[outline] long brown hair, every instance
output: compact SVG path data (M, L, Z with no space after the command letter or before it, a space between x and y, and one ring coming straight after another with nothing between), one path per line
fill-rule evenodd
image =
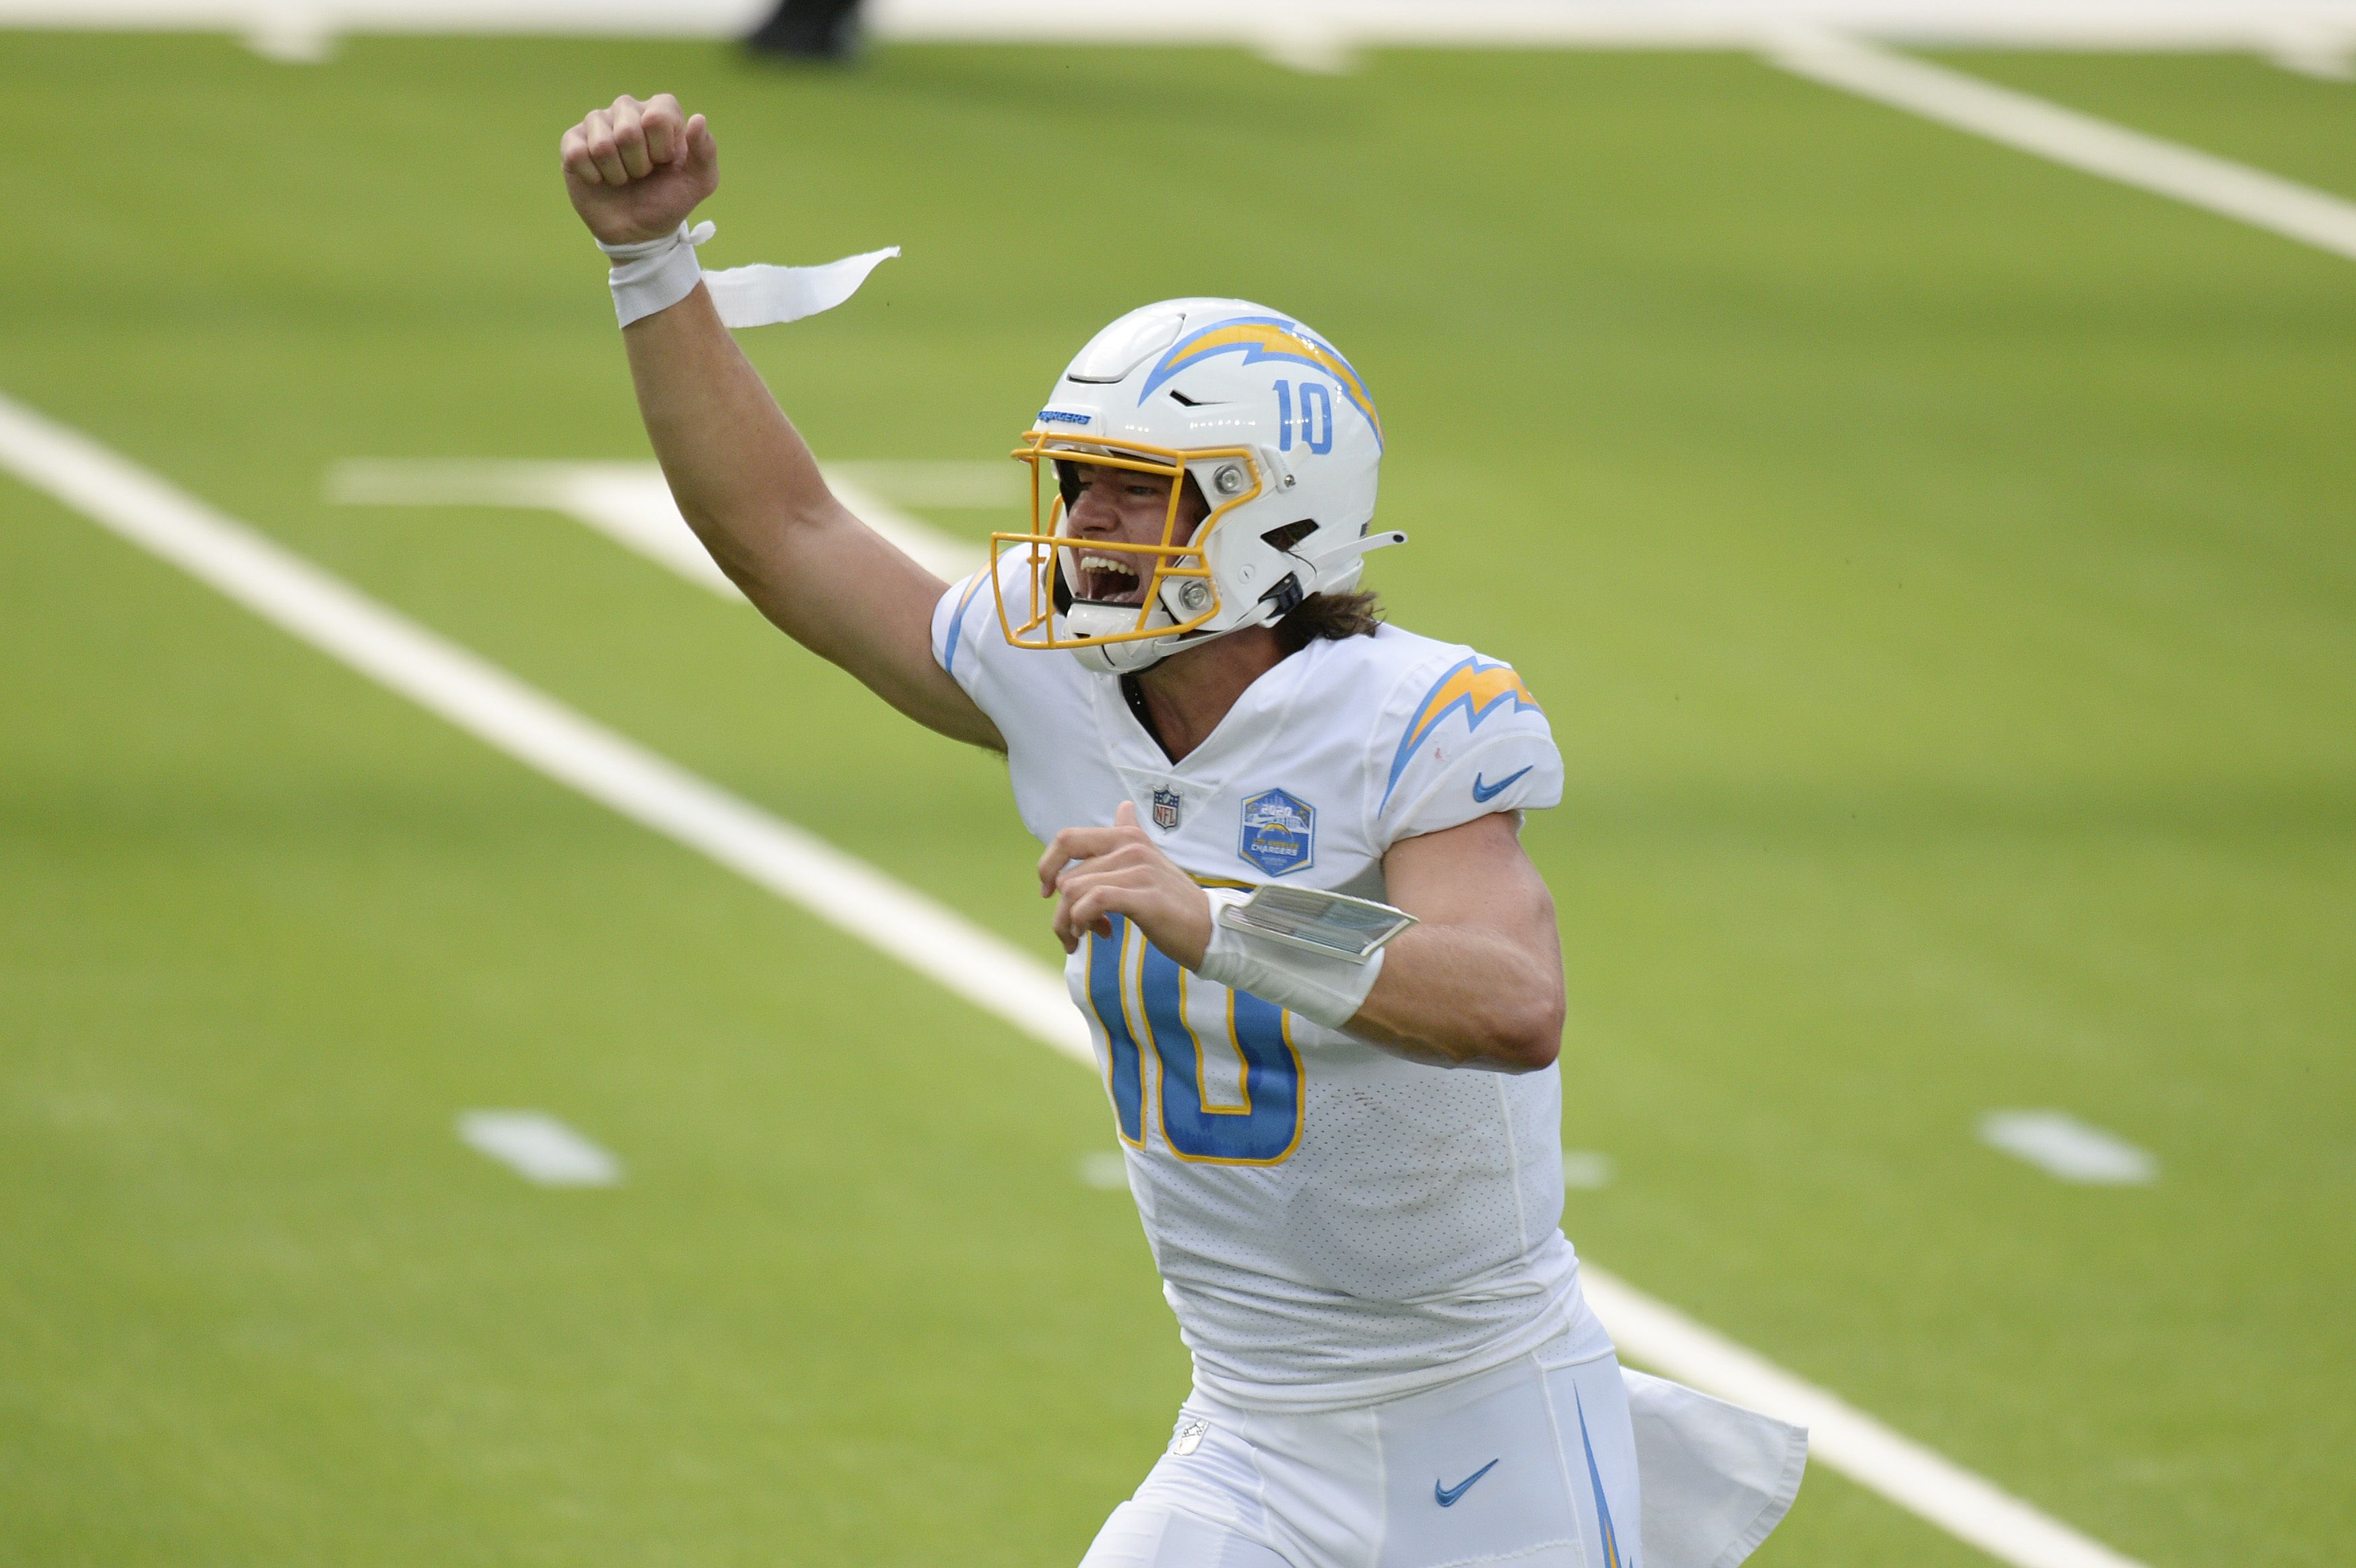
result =
M1317 640L1341 640L1352 636L1373 635L1381 623L1382 611L1377 595L1369 590L1343 592L1326 592L1311 595L1276 624L1274 628L1287 657Z

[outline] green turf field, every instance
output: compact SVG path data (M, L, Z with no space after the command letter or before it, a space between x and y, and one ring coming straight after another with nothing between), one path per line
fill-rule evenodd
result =
M1566 1229L1595 1260L2153 1567L2337 1563L2356 1521L2356 265L1722 56L1389 54L1328 80L1223 53L896 48L847 75L757 69L704 45L359 40L321 68L273 66L218 39L0 36L16 261L0 301L0 391L80 428L581 709L1050 955L998 765L916 731L755 621L553 514L327 505L322 475L348 457L643 457L597 259L561 197L555 137L592 102L669 87L711 114L723 151L714 265L905 246L849 308L745 341L823 456L975 460L1003 451L1070 350L1120 309L1176 293L1260 296L1336 337L1383 400L1387 518L1417 537L1370 568L1402 623L1511 658L1548 706L1573 783L1527 837L1560 901L1572 990L1565 1141L1612 1157L1615 1184L1572 1196ZM795 910L488 752L29 490L0 484L0 1562L28 1564L1068 1564L1159 1450L1187 1374L1128 1201L1074 1175L1111 1136L1089 1075ZM1964 68L2336 190L2356 192L2356 91L2230 60L1965 57ZM1987 1560L1820 1467L1762 1565L1970 1564ZM534 1189L455 1139L470 1106L545 1107L621 1155L629 1179L602 1192ZM2150 1188L2067 1187L1975 1141L1981 1114L2060 1106L2158 1154Z

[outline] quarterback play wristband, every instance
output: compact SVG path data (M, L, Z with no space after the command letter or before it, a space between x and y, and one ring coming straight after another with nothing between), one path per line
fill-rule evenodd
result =
M619 324L623 326L673 305L691 293L702 275L694 248L711 238L715 227L708 220L691 229L683 220L672 233L645 241L618 244L596 243L611 261L609 282Z
M1388 906L1310 890L1269 888L1253 891L1207 890L1214 931L1198 971L1205 978L1276 1004L1326 1028L1340 1029L1358 1012L1380 975L1384 944L1415 923L1413 917Z
M900 254L896 245L813 267L785 267L759 264L704 272L694 250L713 236L714 225L707 220L690 229L683 221L674 232L651 240L616 245L597 242L612 263L609 280L619 324L624 326L674 305L704 283L725 325L737 328L793 321L830 309L851 297L879 262Z

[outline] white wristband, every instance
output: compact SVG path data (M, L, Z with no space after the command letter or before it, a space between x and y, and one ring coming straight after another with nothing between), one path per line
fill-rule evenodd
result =
M674 232L651 240L615 245L596 242L612 262L609 282L619 323L623 327L679 303L691 293L702 275L694 248L711 238L715 228L708 219L691 229L683 220Z
M1212 918L1212 936L1197 973L1206 979L1278 1005L1329 1029L1340 1030L1359 1011L1380 973L1385 954L1378 949L1365 963L1328 956L1227 924L1218 918L1223 908L1244 902L1248 893L1231 890L1206 890Z

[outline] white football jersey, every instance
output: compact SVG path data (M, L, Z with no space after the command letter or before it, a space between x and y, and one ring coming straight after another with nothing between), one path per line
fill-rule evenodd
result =
M1373 1403L1485 1369L1569 1329L1610 1345L1580 1299L1574 1254L1558 1227L1563 1200L1558 1071L1507 1074L1417 1064L1193 975L1119 920L1112 939L1086 939L1066 967L1071 994L1090 1026L1139 1211L1204 1392L1246 1408L1318 1410ZM1119 677L1090 673L1071 656L1008 645L986 571L950 589L933 618L934 655L1000 729L1023 824L1044 842L1066 827L1109 825L1122 799L1175 863L1206 885L1303 885L1383 899L1382 857L1393 843L1498 812L1557 805L1563 772L1544 713L1510 667L1387 625L1374 635L1313 643L1259 677L1199 748L1173 763L1131 710ZM1028 597L1019 551L1002 560L1010 604Z

